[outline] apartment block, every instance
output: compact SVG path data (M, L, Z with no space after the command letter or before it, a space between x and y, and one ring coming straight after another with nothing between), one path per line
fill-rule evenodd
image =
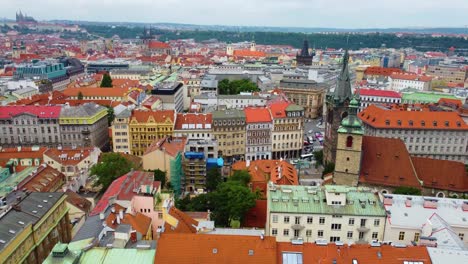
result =
M246 119L246 129L245 160L271 159L272 155L272 135L273 125L272 118L270 112L268 108L262 108L251 107L243 109L245 113Z
M222 156L226 163L231 163L235 160L244 160L245 155L246 135L246 117L244 111L236 109L230 109L228 110L212 112L213 126L213 133L214 137L218 142L219 155Z
M288 158L296 158L300 157L303 145L304 123L304 108L295 104L287 102L277 102L269 105L270 110L273 121L272 144L272 155L273 159Z

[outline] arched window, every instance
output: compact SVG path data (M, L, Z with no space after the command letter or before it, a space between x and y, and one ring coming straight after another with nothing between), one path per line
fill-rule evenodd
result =
M346 142L346 147L350 148L351 146L352 148L353 142L353 138L352 136L348 136Z

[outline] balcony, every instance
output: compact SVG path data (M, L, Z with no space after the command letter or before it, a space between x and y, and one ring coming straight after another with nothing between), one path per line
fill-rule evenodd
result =
M290 227L294 230L301 230L305 228L303 225L297 224L295 224Z
M364 232L364 233L369 231L370 229L368 227L364 226L361 226L357 228L357 231L360 232Z

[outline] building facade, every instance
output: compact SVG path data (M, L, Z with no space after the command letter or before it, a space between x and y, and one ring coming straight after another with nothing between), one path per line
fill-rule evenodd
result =
M222 156L226 163L230 164L235 160L244 160L246 151L246 116L243 110L231 109L230 110L218 111L212 111L213 127L213 134L218 143L219 156Z
M218 167L218 142L213 139L205 140L189 139L186 143L183 164L183 168L185 179L184 187L186 191L191 193L205 188L207 172L211 166L213 168Z
M288 242L296 240L307 242L323 241L328 242L342 242L369 243L373 240L383 240L384 234L386 212L378 196L369 189L334 185L328 185L321 187L289 186L269 184L267 199L267 218L265 232L266 236L275 236L278 242Z
M369 89L359 89L358 94L359 92L359 99L360 103L359 112L363 110L372 104L375 105L382 105L397 104L401 103L402 97L398 92L385 90Z
M69 242L71 238L71 227L69 223L68 210L66 203L66 195L62 193L33 192L14 205L7 208L0 218L0 235L2 243L0 243L0 262L7 264L25 263L30 264L41 264L47 257L56 243L61 242Z
M403 140L410 154L415 156L458 161L468 164L468 126L457 112L443 112L391 110L380 108L372 105L358 115L363 122L366 135L382 137L399 138Z
M115 117L112 123L111 129L112 131L112 144L113 152L118 152L123 153L130 154L130 135L129 122L131 115L131 110L127 109L127 108L123 106L114 108Z
M268 108L258 108L250 107L244 109L245 114L246 118L246 133L245 156L245 160L272 159L272 136L273 124L270 112Z
M140 156L144 154L146 150L151 144L155 140L163 138L167 136L172 136L174 124L175 114L174 110L150 111L134 110L130 118L129 126L130 150L131 154Z
M468 76L467 74L467 70L465 67L455 66L430 65L429 65L427 69L426 70L426 74L430 76L437 77L442 80L447 82L460 83L464 83L464 82Z
M163 104L163 110L170 110L172 109L179 113L183 112L184 108L184 92L186 95L186 88L183 83L177 82L162 82L154 86L153 90L151 90L151 94L158 96L162 100Z
M73 146L78 147L86 147L95 146L99 148L103 148L109 144L109 136L108 127L107 108L94 103L86 103L79 106L66 106L62 107L60 115L60 126L62 141L62 145L69 147Z
M59 118L61 110L61 106L0 106L0 144L3 146L26 146L37 145L53 147L61 144L62 142L60 132Z
M287 102L270 103L269 107L273 121L272 144L272 155L273 159L278 159L282 158L287 159L300 157L303 145L304 123L304 111L303 107Z
M322 111L323 103L326 92L326 87L322 84L320 84L314 81L304 80L285 79L280 81L279 88L285 93L288 98L296 104L304 108L306 118L316 118L322 115Z
M415 74L410 74L392 73L389 78L390 84L390 89L396 91L400 91L404 89L409 88L415 89L419 91L428 91L432 90L432 77L426 76L422 76Z
M191 139L200 139L209 140L213 138L212 121L212 113L205 114L191 113L179 113L176 117L174 128L174 137L185 137L190 140Z

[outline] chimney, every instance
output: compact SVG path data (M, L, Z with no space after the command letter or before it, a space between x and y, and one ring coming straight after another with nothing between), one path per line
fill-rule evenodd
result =
M119 214L119 216L122 220L123 218L123 209L120 209Z
M120 225L121 222L120 219L119 215L117 215L116 220L118 225Z

